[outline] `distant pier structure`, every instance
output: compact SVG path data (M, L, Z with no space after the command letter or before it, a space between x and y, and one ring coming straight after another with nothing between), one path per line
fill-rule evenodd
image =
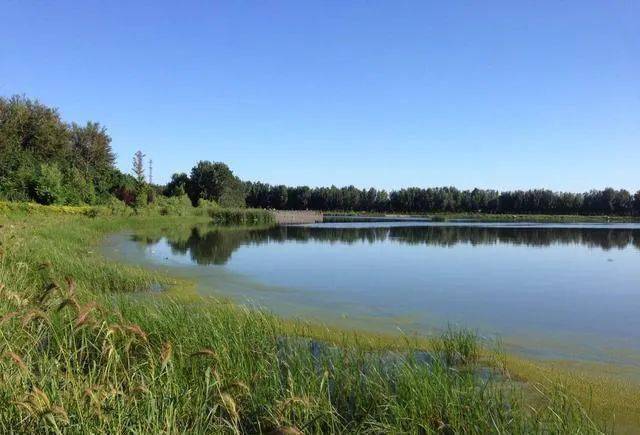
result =
M277 224L281 225L296 224L305 224L318 223L323 222L323 213L316 211L307 211L279 210L275 210L271 212L273 213Z

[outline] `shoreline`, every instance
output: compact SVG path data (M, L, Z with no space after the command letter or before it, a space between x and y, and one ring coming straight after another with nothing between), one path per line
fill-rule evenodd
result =
M134 307L127 301L127 289L142 288L156 282L162 282L175 290L190 286L187 281L166 275L112 263L94 253L96 244L107 234L115 230L134 227L143 228L149 225L170 226L183 223L207 222L203 217L193 218L99 218L93 219L82 217L49 217L45 216L21 218L7 216L0 219L1 223L19 237L22 232L33 235L27 240L43 242L40 247L47 256L52 257L52 273L60 278L72 269L76 271L84 295L99 301L118 304L125 303L120 307L133 314L132 320L142 320ZM344 341L347 337L361 344L368 343L365 347L391 349L398 348L397 336L393 337L359 331L349 332L329 329L325 326L304 324L294 321L279 320L281 326L284 330L295 331L297 335L334 341L339 337ZM532 385L543 380L537 377L543 372L547 377L549 370L555 373L556 380L575 379L573 372L560 370L552 364L542 364L507 356L513 366L510 370L515 378L524 380ZM614 400L618 395L609 393L620 390L615 382L604 382L604 391L611 403L624 403L627 392L636 390L624 390L619 393L624 395L618 400ZM62 227L73 226L75 231L65 228L56 229L64 237L72 237L61 244L55 242L56 236L50 233L52 228L60 227L61 220L66 222ZM604 421L608 421L608 417L602 417L618 410L604 403L600 403L595 414L600 415ZM163 309L163 295L154 295L146 302ZM230 308L241 316L262 316L259 312L251 311L244 313L243 308ZM94 287L104 289L104 296L84 288L93 283ZM191 305L195 301L189 296L182 296L177 299L187 298L183 304ZM42 256L36 255L32 257L22 257L36 263ZM197 305L213 304L211 309L218 309L219 302L209 302ZM59 256L65 249L72 254L66 258ZM104 270L98 275L93 271L96 266ZM119 297L113 290L125 291ZM82 267L86 271L81 273L78 267ZM400 349L408 344L400 344ZM633 419L622 417L630 422ZM111 275L112 271L120 276ZM579 393L581 389L573 387ZM147 331L154 334L158 331Z

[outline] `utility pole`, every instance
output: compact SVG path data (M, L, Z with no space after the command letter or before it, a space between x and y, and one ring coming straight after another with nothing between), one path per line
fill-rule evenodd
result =
M153 173L152 174L153 166L153 161L150 157L149 162L149 184L152 184L153 182L153 177L152 179Z

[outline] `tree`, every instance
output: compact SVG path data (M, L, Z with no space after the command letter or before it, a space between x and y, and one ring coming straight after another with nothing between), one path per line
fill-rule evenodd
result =
M186 195L189 183L189 176L185 173L174 173L171 178L171 180L165 187L163 191L164 195L169 197Z
M138 150L134 155L133 160L133 172L139 184L140 183L144 183L145 179L145 175L144 160L145 155L142 151Z
M626 215L631 214L633 205L633 199L630 193L626 189L622 189L615 192L612 203L613 203L613 207L614 213L621 215Z
M258 182L245 182L246 204L251 207L266 208L272 207L270 201L270 193L271 187L269 184Z
M35 100L31 100L22 96L15 96L9 99L0 98L0 155L7 155L7 153L26 152L39 159L60 159L68 156L69 150L69 132L66 124L61 120L57 109L48 107Z
M279 209L285 209L287 205L288 197L288 191L287 186L281 185L271 187L270 196L270 203L272 208Z
M94 185L77 167L72 167L65 173L63 186L65 202L67 204L73 205L94 204L96 200L95 189Z
M200 198L207 200L213 200L224 206L245 206L245 198L244 187L242 183L233 173L226 164L218 162L200 161L197 165L192 168L188 186L188 194L193 204L196 205Z
M43 163L40 166L39 174L31 188L32 190L32 196L38 203L46 205L61 203L64 201L62 184L63 176L56 163L50 164Z
M297 210L306 210L309 206L311 193L311 189L307 186L299 186L294 188L287 188L287 208Z
M640 190L634 194L633 205L633 213L636 215L640 215Z
M112 168L115 162L115 155L110 146L111 140L105 129L99 123L87 122L87 124L83 127L73 122L70 127L70 137L72 153L74 162L77 167L84 170L101 171L105 169Z

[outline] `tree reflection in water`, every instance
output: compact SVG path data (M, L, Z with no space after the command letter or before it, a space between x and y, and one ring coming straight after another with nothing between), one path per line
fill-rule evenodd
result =
M285 226L262 229L242 228L226 228L210 226L198 226L186 231L166 231L162 234L151 236L134 235L132 240L151 245L155 244L165 237L174 254L188 254L195 263L203 265L210 264L223 265L240 246L273 243L295 242L299 243L316 242L349 244L358 243L376 243L386 241L414 245L423 245L449 247L459 244L481 245L504 244L537 247L544 247L556 244L567 245L571 244L606 250L615 249L623 249L632 246L640 250L640 229L596 228L574 227L535 227L455 226L402 226L380 227L321 227Z

